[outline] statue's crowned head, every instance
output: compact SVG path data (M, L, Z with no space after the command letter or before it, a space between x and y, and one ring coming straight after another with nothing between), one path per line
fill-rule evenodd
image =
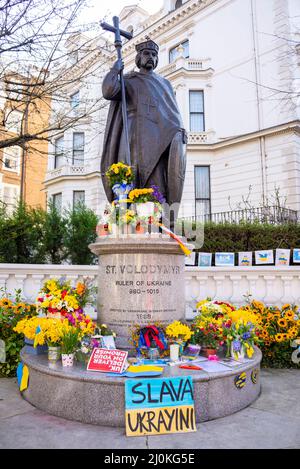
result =
M153 70L157 67L158 63L158 56L159 46L153 41L150 39L146 41L136 45L136 49L137 53L135 61L136 64L139 69L143 68L147 70Z

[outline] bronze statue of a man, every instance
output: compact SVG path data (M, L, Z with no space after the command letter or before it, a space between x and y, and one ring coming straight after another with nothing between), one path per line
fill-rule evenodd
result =
M139 188L149 187L153 185L158 186L168 204L180 203L182 195L185 174L186 160L185 150L186 136L182 123L180 114L172 87L169 81L153 72L158 64L158 45L151 40L136 45L137 54L136 63L139 71L124 75L126 94L129 138L131 162L135 172L135 186ZM104 79L102 89L104 98L111 101L106 128L101 165L102 178L106 194L109 201L113 201L113 195L104 175L110 165L125 160L125 138L122 121L121 98L121 87L118 73L124 68L123 60L118 60Z

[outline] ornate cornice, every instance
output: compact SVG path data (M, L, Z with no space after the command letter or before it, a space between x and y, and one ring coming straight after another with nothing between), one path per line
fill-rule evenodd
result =
M126 44L123 47L123 52L125 56L130 54L131 52L135 51L135 45L145 40L148 35L154 40L159 38L183 20L193 16L194 15L211 4L212 4L219 0L190 0L182 5L182 7L169 13L165 16L161 18L151 25L147 27L141 32Z

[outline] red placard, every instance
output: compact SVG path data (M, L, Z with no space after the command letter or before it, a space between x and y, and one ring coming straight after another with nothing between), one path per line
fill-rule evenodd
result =
M93 351L88 364L87 369L89 371L110 372L119 374L123 372L124 366L127 358L128 352L115 349L113 350L103 349L99 348L95 348Z

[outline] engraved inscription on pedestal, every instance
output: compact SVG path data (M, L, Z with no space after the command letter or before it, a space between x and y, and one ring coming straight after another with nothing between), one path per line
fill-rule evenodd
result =
M182 320L185 313L185 295L184 256L177 244L168 237L145 239L144 244L137 240L123 241L123 245L112 242L108 253L108 244L101 248L96 242L91 249L99 255L99 266L98 319L106 324L117 332L118 336L127 339L129 335L129 327L135 324L142 325L158 321L164 324L177 319Z

